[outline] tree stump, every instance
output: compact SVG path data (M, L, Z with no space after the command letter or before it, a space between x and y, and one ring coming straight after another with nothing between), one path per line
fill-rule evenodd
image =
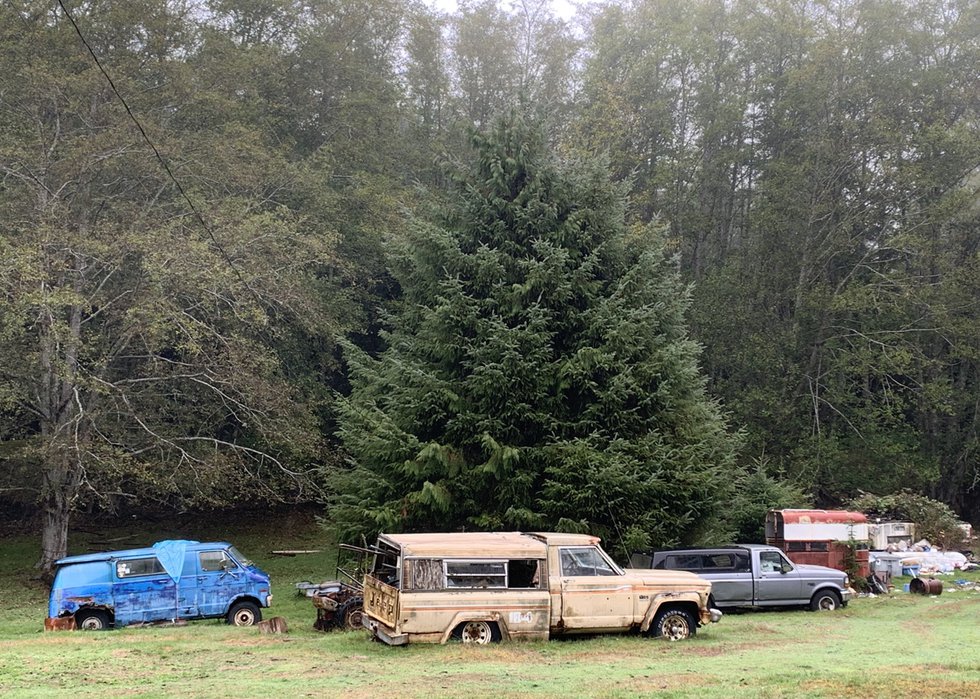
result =
M288 633L287 621L282 617L277 616L260 622L256 625L262 634L283 634Z

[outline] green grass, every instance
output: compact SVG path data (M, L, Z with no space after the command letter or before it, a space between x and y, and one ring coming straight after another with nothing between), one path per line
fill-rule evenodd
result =
M364 632L322 634L311 629L315 613L310 601L294 594L295 581L332 579L336 561L322 531L306 516L267 519L259 525L225 522L149 525L76 534L72 553L88 551L91 543L130 534L134 536L112 544L118 548L143 545L162 538L228 539L272 574L275 603L265 616L285 616L291 632L284 636L264 636L251 629L231 628L218 621L200 621L181 627L130 628L102 633L43 633L47 591L31 580L38 547L34 537L9 536L0 541L0 697L97 696L305 697L452 697L465 695L503 697L761 697L980 697L980 592L951 592L954 578L980 579L979 574L943 576L944 593L936 598L903 594L854 600L846 610L823 614L800 611L730 614L688 642L672 644L636 636L610 636L475 648L458 645L392 648L370 641ZM323 553L289 558L270 555L272 549L327 548Z

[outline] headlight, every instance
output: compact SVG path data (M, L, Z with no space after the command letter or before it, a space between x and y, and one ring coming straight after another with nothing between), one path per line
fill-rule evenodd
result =
M849 586L850 582L849 580L849 576L845 576L844 581L844 583L843 583L845 587Z

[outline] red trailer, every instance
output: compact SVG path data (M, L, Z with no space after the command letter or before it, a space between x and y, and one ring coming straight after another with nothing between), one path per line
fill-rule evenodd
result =
M867 577L870 573L869 560L869 532L867 516L859 512L835 510L786 509L768 511L766 519L766 543L781 548L794 563L821 565L848 571L848 562L853 552L858 575Z

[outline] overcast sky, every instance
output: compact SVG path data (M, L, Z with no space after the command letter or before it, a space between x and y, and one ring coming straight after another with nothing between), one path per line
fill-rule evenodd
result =
M570 19L575 13L575 4L582 4L583 0L550 0L550 3L555 14L563 19ZM425 0L430 5L444 11L451 12L455 11L457 4L457 0ZM592 1L590 0L584 0L586 2Z

